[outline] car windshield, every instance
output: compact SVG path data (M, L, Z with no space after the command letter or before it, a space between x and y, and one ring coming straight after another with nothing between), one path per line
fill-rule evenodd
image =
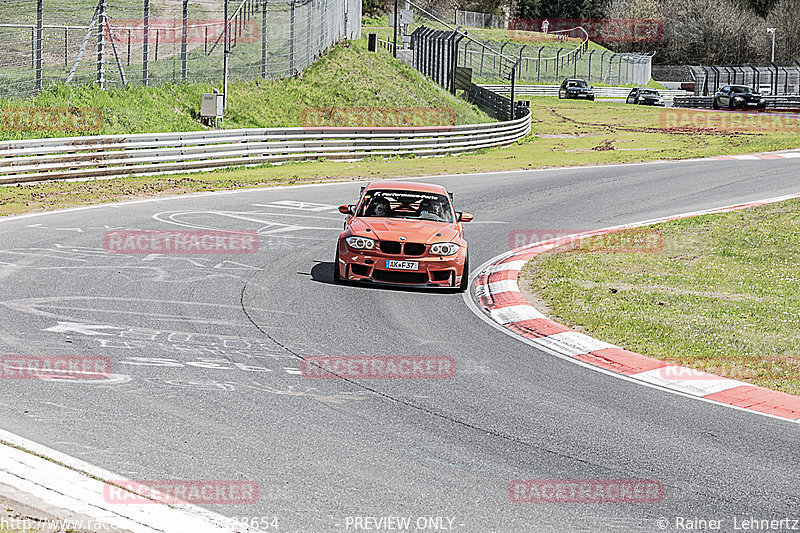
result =
M570 80L568 83L568 87L578 87L583 88L588 87L588 83L586 81L582 80Z
M449 223L453 223L454 219L452 209L447 197L443 195L413 191L377 190L371 190L365 194L358 213L362 217L386 217L430 220Z
M732 86L731 88L733 93L744 94L752 94L753 90L749 87L745 86Z
M659 94L657 91L649 89L642 89L641 91L640 89L640 94L658 95Z

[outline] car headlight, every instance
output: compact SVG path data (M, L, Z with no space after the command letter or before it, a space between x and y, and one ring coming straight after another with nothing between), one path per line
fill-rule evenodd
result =
M455 254L459 251L460 247L458 244L450 242L445 243L437 243L432 245L430 249L430 253L435 255L439 255L446 256Z
M734 100L739 101L745 100L744 99L744 98L740 96L736 96L735 95Z
M766 104L766 100L764 98L760 98L758 102L760 103L758 104Z
M345 239L350 248L361 250L371 250L375 249L375 241L371 239L366 238L357 236L352 236Z

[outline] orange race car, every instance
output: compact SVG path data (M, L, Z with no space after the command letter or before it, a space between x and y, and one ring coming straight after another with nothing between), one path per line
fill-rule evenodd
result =
M335 256L334 279L421 287L449 287L464 291L467 287L469 270L468 252L462 222L470 222L474 216L465 212L455 212L452 205L452 196L441 186L424 183L393 181L373 182L363 189L358 204L339 206L340 212L349 215L345 223L345 230L340 234Z

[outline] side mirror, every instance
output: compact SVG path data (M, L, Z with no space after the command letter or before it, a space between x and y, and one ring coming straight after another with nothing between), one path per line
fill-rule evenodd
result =
M459 222L468 222L472 221L474 217L471 213L465 212L458 212L457 214L457 218Z
M349 215L353 215L354 213L354 209L353 211L354 206L348 205L340 205L338 209L340 213Z

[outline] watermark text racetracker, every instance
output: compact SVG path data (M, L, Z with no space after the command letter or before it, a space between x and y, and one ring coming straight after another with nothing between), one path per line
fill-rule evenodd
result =
M351 379L448 379L453 377L455 373L455 359L450 356L308 356L301 363L301 373L304 378L311 379L334 379L338 378Z
M200 44L211 45L224 35L225 27L225 19L188 19L184 27L182 21L168 18L149 18L146 24L144 19L115 19L104 30L106 39L112 39L118 43L125 43L129 42L139 44L150 42L153 46L157 42L164 44L172 44L181 43L185 40L189 44ZM260 40L260 28L256 20L248 20L237 23L236 28L231 30L230 39L239 42L252 43Z
M651 479L532 479L526 480L518 479L511 482L508 489L509 497L512 502L519 503L659 503L663 498L663 486L660 481Z
M510 231L508 239L509 249L513 250L530 244L552 242L563 242L555 251L564 252L568 251L583 252L617 252L640 253L654 253L663 249L663 236L660 230L649 228L636 228L614 231L603 231L584 229L541 228L537 229L518 229ZM569 235L576 235L573 240Z
M3 355L0 361L3 379L35 379L58 380L83 379L99 380L108 379L111 375L111 358L103 356L25 356Z
M576 18L567 18L539 19L527 18L529 19L514 19L509 22L509 35L512 39L519 40L532 39L541 40L543 36L533 36L519 33L523 31L539 31L551 33L562 32L580 27L586 31L590 40L598 42L660 42L663 38L665 28L661 19L609 18L588 19Z
M103 114L101 109L92 107L30 107L28 108L10 108L0 109L0 131L13 132L31 132L35 131L58 132L99 132L103 124Z
M150 230L115 230L104 233L104 248L106 252L114 254L248 254L257 252L259 241L258 234L254 232L215 231L209 230L175 231Z
M666 132L675 131L727 131L760 130L783 133L800 133L800 115L785 113L702 111L678 109L671 108L664 110L660 113L660 128Z
M110 480L104 486L103 493L105 501L110 504L151 504L155 503L174 504L251 504L257 502L259 495L258 484L253 481L229 480Z
M454 110L447 108L409 107L405 108L397 107L306 107L301 114L301 123L304 128L335 127L367 127L371 128L384 127L390 128L403 127L451 127L455 125L456 115Z

